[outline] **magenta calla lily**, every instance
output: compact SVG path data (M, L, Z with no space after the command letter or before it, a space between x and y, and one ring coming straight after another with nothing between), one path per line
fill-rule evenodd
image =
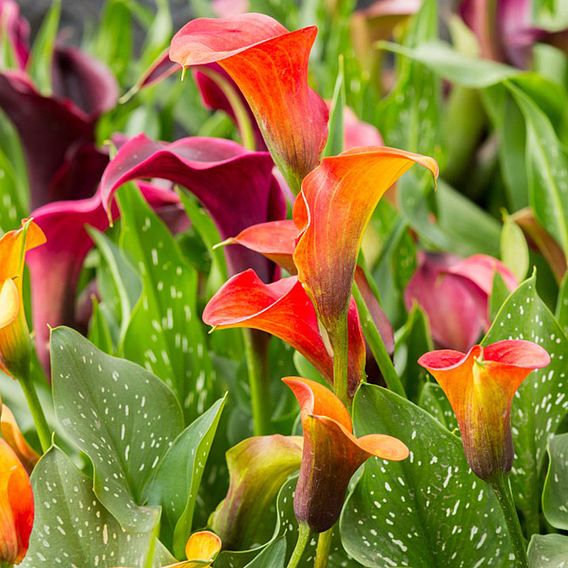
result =
M224 239L234 235L249 226L266 221L284 219L286 210L285 202L280 186L272 174L273 164L268 152L250 152L237 143L225 140L195 137L182 139L172 143L155 142L144 135L139 135L123 145L105 172L101 182L102 197L105 208L109 211L114 192L123 184L134 179L149 178L162 178L184 186L196 196L211 215ZM227 252L228 262L233 273L252 267L263 280L270 281L275 277L275 265L255 253L240 247L231 247Z
M488 300L492 290L494 274L499 273L509 290L514 290L518 284L514 276L500 261L486 255L475 255L463 260L448 254L440 254L422 253L419 258L419 267L409 282L405 294L405 303L409 310L415 301L423 308L429 318L432 335L438 345L465 352L479 337L481 332L489 329Z
M81 200L55 202L33 211L34 220L46 235L47 242L37 254L30 252L28 259L28 264L33 282L38 283L32 287L32 296L33 318L38 356L45 369L49 369L49 326L76 325L76 290L85 257L94 245L85 227L90 226L102 231L109 227L109 218L103 206L100 190L93 197ZM140 188L148 203L155 209L168 208L178 203L180 199L174 192L154 187L149 184L142 184ZM112 208L113 219L119 216L118 206Z

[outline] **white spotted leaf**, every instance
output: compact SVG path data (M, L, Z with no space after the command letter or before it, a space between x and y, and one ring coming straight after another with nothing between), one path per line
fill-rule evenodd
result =
M529 545L528 552L529 568L566 568L568 565L568 537L560 534L549 534L545 535L534 535L531 540Z
M125 531L97 499L92 490L92 480L80 471L66 455L56 447L52 447L42 458L35 468L32 477L35 501L35 520L28 553L21 568L86 567L98 567L125 566L140 568L151 566L161 566L172 558L167 554L152 564L148 564L154 538L153 531L138 533ZM159 547L163 556L163 548Z
M162 535L167 532L169 540L173 540L173 550L177 557L182 557L187 540L192 530L192 522L200 484L209 453L226 400L225 398L217 401L208 411L198 418L181 433L167 452L157 469L156 474L144 492L150 504L162 506Z
M354 404L354 427L358 436L374 433L389 434L402 440L411 450L410 458L401 462L389 462L375 458L368 459L361 477L343 510L340 522L342 541L347 552L363 565L372 567L409 566L413 568L430 568L434 566L450 566L454 568L509 567L513 558L505 522L497 500L487 485L472 473L465 459L461 442L428 413L410 402L383 388L364 384L359 389Z
M172 391L159 379L134 363L106 355L74 330L60 326L51 333L51 358L54 405L58 420L74 444L91 459L94 469L94 491L100 501L115 517L123 528L141 532L152 529L159 517L159 508L143 506L143 489L170 446L182 430L183 424L181 409Z
M568 530L568 433L553 437L550 441L549 446L549 467L542 498L543 512L548 522L553 526L559 529Z
M538 295L536 289L536 276L527 280L506 300L482 343L488 344L507 339L522 339L535 342L547 350L551 357L551 364L542 370L531 373L518 390L513 400L511 419L515 455L511 478L512 489L517 505L522 511L530 533L539 532L539 513L541 490L541 476L549 440L568 411L567 372L568 339L550 311Z
M196 308L197 286L197 272L186 261L170 231L145 202L138 190L130 185L121 190L119 199L122 217L121 247L127 252L141 276L143 287L141 296L133 311L123 343L123 355L129 359L138 362L163 380L173 389L182 405L188 423L204 412L211 400L209 396L214 375L205 342L205 332Z

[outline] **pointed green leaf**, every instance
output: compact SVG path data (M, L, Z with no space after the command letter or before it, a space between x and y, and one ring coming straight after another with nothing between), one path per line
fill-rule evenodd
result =
M538 295L536 289L536 277L533 276L525 282L506 300L482 343L486 345L505 339L522 339L535 342L547 350L551 357L551 365L530 375L523 383L514 398L511 414L512 429L515 452L511 480L513 491L517 505L523 513L530 533L538 532L539 523L540 479L548 442L568 411L566 356L568 352L568 340L552 314Z
M568 434L562 434L552 438L549 443L549 467L542 498L543 512L548 522L555 527L559 529L568 530Z
M530 541L528 550L529 568L565 568L568 564L568 537L563 535L555 534L550 534L546 535L534 535Z
M152 530L141 533L129 532L123 529L113 517L98 501L92 490L92 480L80 471L60 449L52 447L37 464L32 476L35 501L35 520L28 553L21 568L33 568L63 566L71 567L122 566L147 568L147 558L151 553L151 545L155 538Z
M344 121L345 91L344 62L343 57L339 57L338 72L333 95L331 104L331 108L328 125L329 129L329 133L327 142L323 152L323 156L332 156L337 155L344 150Z
M409 458L401 462L389 462L373 458L366 463L364 473L344 508L340 522L342 541L348 553L365 566L411 566L415 568L442 566L468 568L475 566L502 566L503 559L514 559L500 507L489 487L472 473L466 462L460 440L424 411L410 402L385 389L365 384L360 387L354 402L354 425L358 436L374 433L383 433L397 437L407 444L411 452Z
M98 498L124 528L139 531L151 530L159 517L159 509L143 506L143 489L166 452L183 428L183 422L179 405L170 389L156 377L132 362L106 355L75 331L61 326L52 332L51 345L51 359L54 402L57 418L75 444L91 459L94 469L94 491Z
M167 527L168 535L173 541L173 549L176 556L182 557L187 540L191 534L193 515L202 476L226 399L219 400L204 414L198 418L179 435L160 463L155 476L144 493L151 505L161 505L163 513L162 530Z

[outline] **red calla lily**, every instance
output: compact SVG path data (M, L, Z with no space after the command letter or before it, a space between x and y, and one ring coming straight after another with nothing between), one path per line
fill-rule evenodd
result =
M541 347L531 342L522 340L503 340L487 346L476 345L466 354L451 350L432 351L422 356L418 362L434 376L444 391L456 415L467 460L471 468L481 479L488 480L497 474L509 472L512 466L513 449L510 419L510 410L515 393L527 376L534 370L545 367L551 362L548 353Z
M350 415L340 400L325 386L307 379L296 377L289 377L282 379L292 391L300 404L304 440L302 460L298 482L294 497L294 511L299 522L307 524L315 532L324 532L333 526L339 517L343 505L348 484L355 471L368 459L374 456L393 461L401 461L408 457L409 451L405 444L396 438L387 435L373 434L357 438L353 435Z
M274 160L285 176L292 189L298 192L302 178L317 165L326 141L328 112L324 102L308 85L307 75L309 54L317 32L314 26L290 32L276 21L265 15L249 13L221 19L195 19L184 26L173 38L170 49L170 58L184 67L217 63L231 76L248 102Z
M329 348L321 335L313 306L301 285L295 277L285 278L271 284L264 284L252 270L248 270L231 278L213 297L206 306L203 315L204 322L218 329L240 327L257 329L272 334L289 344L305 356L322 374L331 384L333 380L333 363ZM365 360L365 347L355 305L352 301L349 311L348 323L349 347L349 391L352 396L363 376Z

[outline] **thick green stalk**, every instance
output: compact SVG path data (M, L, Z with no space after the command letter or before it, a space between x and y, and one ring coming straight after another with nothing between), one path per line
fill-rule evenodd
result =
M356 301L357 306L362 328L368 344L383 376L388 388L402 397L407 397L404 388L391 359L387 351L381 336L377 328L370 312L357 286L353 286L353 295Z
M31 377L18 377L20 384L25 396L33 419L43 452L45 453L51 446L51 431L48 424Z
M266 367L263 355L258 350L253 337L254 331L249 329L243 329L243 336L248 372L253 423L253 432L255 436L259 436L267 434L270 430L270 405L269 386L266 375Z
M333 386L336 395L345 405L349 409L351 405L348 389L348 374L349 352L347 313L345 313L340 319L335 328L333 335L330 333L330 341L333 351Z
M288 563L287 568L295 568L299 565L308 542L310 538L311 531L308 525L304 523L300 523L299 526L298 538L294 549L291 557Z
M499 502L505 518L516 556L515 568L528 568L527 547L518 517L513 497L511 493L508 479L502 472L488 481L494 492Z
M331 546L333 530L333 527L328 530L324 532L319 534L314 565L314 568L327 568Z

